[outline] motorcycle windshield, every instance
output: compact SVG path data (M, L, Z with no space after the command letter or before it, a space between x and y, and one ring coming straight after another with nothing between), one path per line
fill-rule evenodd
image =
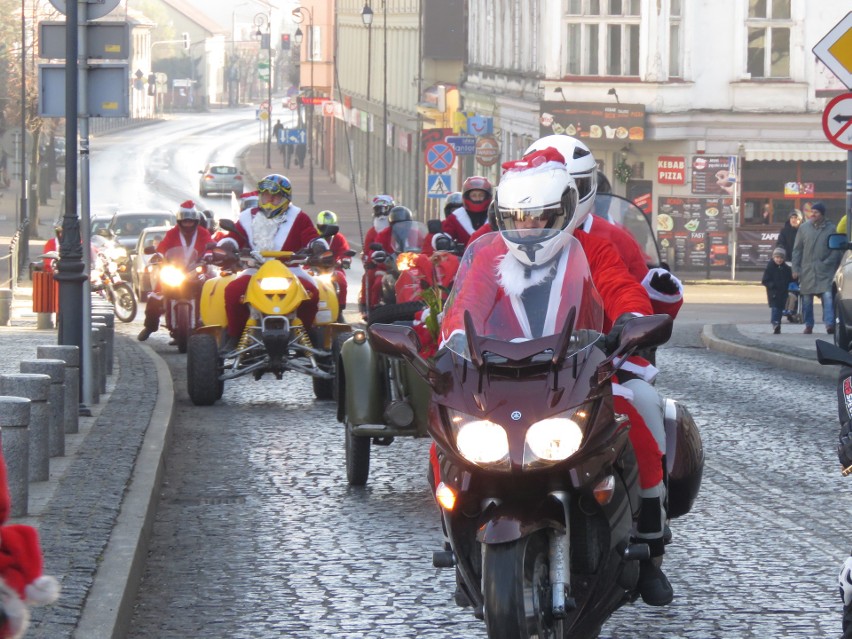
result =
M421 252L425 240L428 234L428 229L424 223L412 221L402 221L394 223L391 227L390 236L390 241L393 252L397 254L405 252Z
M528 229L506 232L506 239L514 245L541 250L549 241L565 246L544 266L527 270L524 264L511 254L502 233L487 233L469 245L461 259L452 292L447 302L441 324L441 345L470 361L464 319L466 311L470 313L476 336L510 342L518 342L556 335L562 331L571 314L575 315L568 355L592 347L602 336L604 313L601 299L593 284L586 256L578 240L562 231L547 229Z
M649 267L658 267L661 262L659 250L652 228L650 216L643 213L641 209L629 200L613 194L599 194L595 196L594 209L594 214L610 221L627 231L637 242Z
M198 261L198 253L194 248L187 251L182 247L172 247L164 254L165 262L186 267L193 264Z

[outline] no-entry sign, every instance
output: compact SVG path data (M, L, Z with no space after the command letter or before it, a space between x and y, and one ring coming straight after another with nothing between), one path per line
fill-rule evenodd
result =
M827 106L823 114L822 122L823 130L827 138L832 144L848 151L852 151L852 93L846 93L832 99Z

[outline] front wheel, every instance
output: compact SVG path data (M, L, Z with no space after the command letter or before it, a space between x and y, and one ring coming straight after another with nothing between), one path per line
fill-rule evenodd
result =
M849 350L850 344L850 337L845 318L845 314L842 307L840 295L836 295L834 300L835 318L835 326L834 341L836 345L844 350Z
M220 369L220 361L215 337L209 334L202 333L193 336L188 340L187 369L187 392L194 405L199 406L208 406L213 404L221 397L225 382L219 381Z
M356 486L362 486L366 484L369 475L371 438L367 437L359 436L352 434L352 425L345 421L345 449L347 478L349 485Z
M113 304L116 318L123 322L127 323L131 322L135 319L138 308L137 300L130 285L125 282L121 282L113 286Z
M182 354L187 352L188 342L192 328L191 315L191 307L187 304L179 304L176 309L176 326L173 332L175 341L178 348L178 352Z
M549 571L549 548L547 531L541 531L509 543L483 546L483 572L482 581L485 621L489 639L527 639L533 637L560 639L562 635L562 623L553 618L551 611L551 587Z

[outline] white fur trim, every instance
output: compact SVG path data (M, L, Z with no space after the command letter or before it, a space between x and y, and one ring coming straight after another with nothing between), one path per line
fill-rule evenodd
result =
M9 639L19 639L23 637L29 625L30 614L27 607L14 590L7 586L4 581L0 578L0 608L6 617L6 630L11 634L7 635Z
M683 298L683 287L682 283L677 277L670 273L671 278L678 286L679 292L675 294L664 294L652 288L649 282L655 273L669 273L664 268L653 268L648 271L641 283L647 292L650 299L668 303L675 303L679 301Z
M620 384L614 383L612 385L612 391L613 395L625 398L627 401L631 402L634 398L633 391L626 387Z
M633 359L635 358L630 358L626 361L621 358L614 358L614 364L619 365L621 369L634 374L641 379L651 384L653 383L659 373L659 369L645 360L640 358L638 362ZM639 362L645 362L643 364Z
M459 207L452 212L452 215L469 235L473 234L475 230L473 227L472 222L468 213L464 207Z
M26 602L32 605L46 605L54 602L58 599L61 589L59 583L56 578L46 575L42 575L26 586L25 590L26 598Z

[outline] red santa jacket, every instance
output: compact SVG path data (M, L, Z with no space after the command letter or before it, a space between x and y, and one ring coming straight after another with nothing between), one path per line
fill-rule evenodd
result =
M307 246L313 240L320 236L309 215L291 203L285 214L285 219L280 225L274 239L274 243L278 248L274 250L295 252ZM230 233L218 243L220 244L232 242L239 248L254 248L252 233L252 221L255 215L261 214L259 206L242 211L236 224L237 233Z
M348 242L344 235L340 232L331 237L329 248L334 255L336 261L343 258L345 252L351 250Z
M58 242L56 237L51 237L45 244L43 248L43 254L54 251L59 252ZM52 266L53 258L43 258L43 270L46 272L53 272Z
M181 229L179 225L169 229L157 247L157 254L165 255L167 251L173 248L184 246L181 237ZM194 237L190 238L192 242L191 247L196 251L199 256L203 255L206 249L207 245L213 241L212 237L206 229L197 224Z
M629 273L615 250L609 242L579 230L574 234L586 254L593 283L601 298L604 311L604 332L608 332L617 318L625 313L652 314L653 310L647 294L643 288ZM506 253L505 243L495 238L494 242L479 255L466 276L465 296L462 302L457 298L449 312L470 310L474 318L483 317L494 312L497 305L505 306L504 310L496 310L507 315L507 321L513 318L508 294L498 282L495 271L499 258ZM462 325L455 319L445 317L445 326ZM578 320L578 326L582 325L582 308ZM522 334L518 323L518 335Z

